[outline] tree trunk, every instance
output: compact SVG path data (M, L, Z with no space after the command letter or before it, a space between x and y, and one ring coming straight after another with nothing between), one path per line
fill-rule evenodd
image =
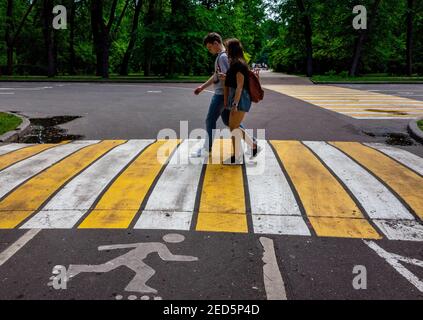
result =
M154 44L152 37L147 33L144 40L144 74L145 76L149 76L151 72L151 68L152 54L153 42ZM148 28L154 21L155 17L155 13L154 0L149 0L149 3L147 13L145 19L145 26Z
M76 70L75 66L76 62L76 57L74 44L75 38L75 23L76 5L75 0L71 0L71 8L69 20L70 33L69 46L69 62L68 71L70 75L74 75L76 74Z
M374 4L372 8L371 15L367 25L369 27L365 30L360 30L360 33L356 41L351 68L349 74L351 76L356 76L358 70L358 66L360 61L363 47L374 21L376 17L378 8L381 1L382 0L375 0Z
M313 57L312 34L312 30L310 17L308 13L306 12L306 8L303 0L297 0L297 5L301 14L304 27L304 34L306 45L306 69L307 77L312 77L313 73Z
M99 19L100 21L99 15L102 16L102 6L101 1L92 0L91 3L91 25L92 29L93 39L94 48L96 56L96 75L101 77L102 73L101 55L100 42L100 30Z
M414 0L407 0L407 35L406 46L407 44L406 52L406 56L407 62L406 60L407 68L407 74L408 76L412 76L413 70L412 65L413 43L413 14Z
M94 43L96 54L97 61L96 66L96 73L103 78L109 78L109 55L111 40L110 33L114 20L114 16L117 5L117 0L114 0L111 6L111 10L109 20L107 25L103 19L103 0L92 0L91 5L91 20Z
M13 23L13 0L8 0L7 5L5 31L5 40L7 48L7 67L6 74L8 75L12 75L13 73L13 41L11 33L12 33Z
M8 0L7 5L6 13L5 36L5 40L7 48L7 75L13 75L13 60L14 46L18 37L29 14L32 10L37 1L38 0L33 0L21 20L15 33L12 36L13 28L13 0Z
M139 16L141 11L142 5L142 0L138 0L135 8L132 27L130 39L128 46L123 58L120 70L120 75L128 75L128 67L131 55L135 44L137 33L139 20Z
M47 64L47 77L54 77L56 73L55 57L54 50L54 38L52 32L52 28L53 14L52 12L53 8L53 4L52 0L44 0L43 5L43 31L46 50Z

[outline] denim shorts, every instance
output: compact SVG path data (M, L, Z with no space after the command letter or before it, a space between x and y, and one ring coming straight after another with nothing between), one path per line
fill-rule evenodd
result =
M248 90L244 88L242 91L240 100L238 106L238 110L241 111L245 112L249 112L249 111L251 107L251 99ZM228 104L228 108L231 108L233 100L235 95L236 89L230 87L229 89Z

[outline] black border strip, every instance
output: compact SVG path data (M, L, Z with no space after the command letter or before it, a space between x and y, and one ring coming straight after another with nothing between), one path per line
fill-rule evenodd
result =
M306 145L301 140L301 144L311 152L314 156L325 168L337 181L350 197L359 209L363 215L363 218L353 217L333 217L331 218L351 219L367 220L369 223L382 238L386 238L386 235L382 232L380 230L374 223L372 218L368 214L360 202L356 197L346 185L335 173L311 148ZM326 143L328 142L322 141L318 141L321 142ZM327 144L330 146L332 145Z
M246 211L247 227L248 234L254 234L254 230L253 223L252 214L251 203L249 186L248 182L248 178L246 170L246 166L245 153L243 153L242 173L244 192L245 207Z
M386 183L369 169L365 166L360 163L355 159L342 150L337 147L330 142L327 142L329 145L335 148L344 154L358 165L361 167L376 179L384 186L398 199L400 203L404 205L406 209L408 209L410 213L414 216L417 221L420 221L421 219L417 214L406 201L402 199L396 191L395 191ZM362 144L359 142L355 142L360 144Z
M282 159L280 159L278 154L277 151L274 146L271 142L273 140L269 140L268 143L284 175L287 182L291 189L291 191L296 201L302 216L311 234L311 236L319 237L313 227L310 221L302 202L298 192L287 171L284 165L283 164Z
M206 160L205 156L203 159L205 159L200 176L198 184L197 189L193 214L191 222L190 231L196 231L196 227L197 225L200 206L202 193L203 189L204 180L208 164L209 164L211 154L209 154Z
M183 140L179 139L175 139L176 141L180 140L172 152L168 157L165 164L163 164L158 174L157 174L145 196L137 212L134 216L131 222L127 228L125 229L134 229L135 226L143 212L151 194L162 175L164 171L167 167L169 163L172 158L176 153L183 141Z
M51 194L37 209L33 211L33 213L18 224L15 228L19 229L22 226L38 213L43 210L43 209L47 204L53 198L72 181L78 176L88 169L98 161L101 159L113 150L118 147L127 143L130 140L127 140L123 143L115 146L110 149L104 153L81 170L76 173L72 176L62 185ZM99 142L88 146L83 148L54 164L55 165L59 164L63 161L67 159L69 157L75 154L79 151L91 146L97 145L108 140L100 140ZM68 228L71 229L73 228Z

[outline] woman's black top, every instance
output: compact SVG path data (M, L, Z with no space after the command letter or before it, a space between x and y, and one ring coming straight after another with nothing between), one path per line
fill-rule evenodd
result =
M236 62L232 64L231 64L229 69L228 70L226 75L225 86L233 88L237 88L237 83L236 76L238 72L241 72L244 76L244 89L248 89L249 87L248 80L249 82L249 69L247 65L239 61Z

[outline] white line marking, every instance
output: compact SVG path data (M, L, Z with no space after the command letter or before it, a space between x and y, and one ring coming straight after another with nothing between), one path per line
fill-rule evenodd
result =
M287 296L285 287L283 279L279 269L276 257L273 240L265 237L260 237L260 241L264 249L262 261L264 262L263 270L265 291L267 296L267 300L287 300Z
M3 155L10 152L18 150L25 147L31 146L33 144L24 144L13 143L1 146L0 147L0 155Z
M400 110L394 111L402 114L396 114L393 112L375 112L358 110L354 111L347 111L347 112L339 110L331 110L337 112L339 112L338 113L347 115L354 114L373 115L378 114L386 116L389 115L395 116L408 115L416 115L423 114L423 111L419 112L404 111Z
M408 167L422 175L423 175L423 159L416 155L412 153L402 149L396 148L379 143L364 143L368 146L376 149L393 158Z
M353 118L363 120L402 120L415 119L415 117L403 116L383 117L385 116L379 117L374 117L356 116L351 117Z
M37 174L41 171L49 167L72 153L77 151L87 146L99 142L97 141L80 141L71 143L54 147L17 163L7 168L0 172L0 198L23 182Z
M16 93L12 92L0 92L0 95L13 95Z
M246 170L247 176L254 230L256 233L273 234L282 234L311 235L301 215L300 209L275 155L267 141L259 144L265 148L257 157L257 166L246 166ZM264 167L264 172L262 172L262 164ZM287 216L296 216L295 218Z
M253 214L252 217L254 229L254 234L269 234L286 235L307 236L311 235L302 217L300 216L269 215L267 214Z
M118 146L105 155L72 180L51 199L38 214L21 227L25 228L72 228L78 221L92 206L95 201L113 178L124 168L126 164L138 154L142 150L155 140L131 140L126 143Z
M418 221L408 220L383 220L374 219L373 222L384 234L389 235L388 239L392 240L411 241L423 241L423 226Z
M41 231L41 229L32 229L27 232L14 243L5 250L0 254L0 266L1 266L6 262L17 252L23 247Z
M365 244L375 251L375 252L389 264L401 275L405 278L415 287L421 292L423 292L423 282L416 276L402 265L398 262L401 261L410 264L417 265L415 266L423 267L423 261L418 260L416 259L408 258L394 254L389 253L377 245L376 242L363 240Z
M189 230L195 205L197 190L204 162L207 158L189 158L191 150L199 146L204 144L204 140L184 140L180 145L170 160L166 168L160 177L149 198L145 208L134 227L136 229L161 229L184 230Z

